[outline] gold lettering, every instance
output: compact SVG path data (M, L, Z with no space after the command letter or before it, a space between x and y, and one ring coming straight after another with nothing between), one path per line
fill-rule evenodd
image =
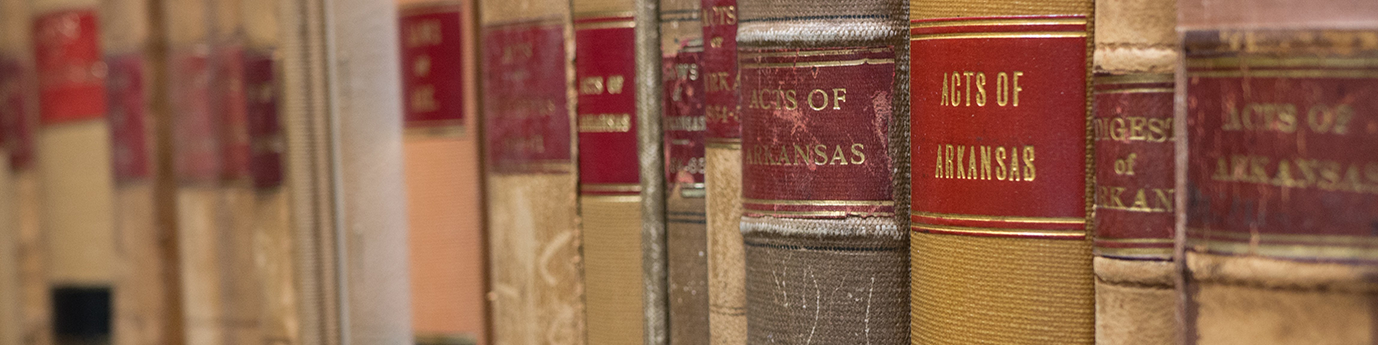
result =
M1008 91L1008 75L1004 72L999 72L997 75L997 86L996 93L997 105L1002 107L1007 105L1009 96Z
M1035 157L1035 150L1034 146L1024 146L1024 181L1034 181L1036 177L1036 171L1034 163Z
M965 146L958 145L956 148L956 161L957 165L955 169L956 169L956 178L961 179L966 179L966 169L962 166L965 149Z
M1019 77L1025 74L1021 71L1014 71L1013 74L1012 83L1013 95L1012 100L1013 98L1012 106L1017 107L1019 106L1019 93L1023 90L1019 85Z
M991 150L992 149L988 146L980 146L981 158L981 179L986 180L992 180Z
M977 73L976 86L978 93L976 99L976 104L979 106L986 106L986 93L985 86L986 82L985 73Z
M1002 181L1006 180L1007 174L1005 159L1006 157L1006 151L1004 147L995 147L995 158L998 168L995 172L996 178L997 180Z
M624 113L618 114L581 114L578 119L579 121L579 132L585 133L629 132L631 125L631 118L629 114Z
M853 143L850 148L854 156L854 160L851 161L851 164L864 164L866 157L863 151L864 149L864 145L860 143Z

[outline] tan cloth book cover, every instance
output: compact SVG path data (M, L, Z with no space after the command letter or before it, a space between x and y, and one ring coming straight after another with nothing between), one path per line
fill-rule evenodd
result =
M0 4L0 47L0 145L3 149L3 176L0 180L4 201L0 206L0 233L0 275L0 327L0 342L11 344L49 344L43 335L48 331L45 326L48 322L46 292L46 280L41 269L40 232L37 226L37 200L35 174L32 169L32 123L36 120L34 104L36 93L32 61L30 17L27 0L5 0Z

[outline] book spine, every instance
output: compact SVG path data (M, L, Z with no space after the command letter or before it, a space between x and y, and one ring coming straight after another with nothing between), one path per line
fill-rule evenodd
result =
M404 100L405 170L407 184L413 328L417 344L486 344L484 258L480 204L479 157L475 89L475 30L472 1L399 1L401 68Z
M1012 1L915 1L911 3L911 109L912 205L913 337L921 342L937 344L981 342L1010 343L1092 343L1094 339L1094 296L1090 234L1087 225L1090 208L1092 162L1089 97L1092 1L1069 1L1023 4Z
M660 129L659 74L662 62L658 37L642 40L644 33L658 31L656 4L631 1L575 1L572 5L574 22L576 90L578 94L577 116L579 157L580 218L582 222L588 329L588 342L596 344L656 344L665 342L664 278L656 279L655 275L664 275L664 170Z
M703 0L701 4L704 39L701 76L704 80L705 148L705 206L707 210L708 282L710 345L746 345L746 304L743 249L740 228L740 220L743 212L741 202L741 166L740 82L737 65L737 0Z
M1095 143L1094 254L1093 265L1096 277L1096 343L1115 344L1160 344L1175 342L1177 325L1175 321L1176 300L1172 254L1175 222L1174 136L1173 105L1174 80L1173 73L1176 62L1175 1L1096 1L1093 100L1093 132Z
M663 124L666 167L666 231L668 304L669 342L673 344L708 344L710 340L706 217L705 200L705 146L704 83L702 71L703 35L700 0L662 1L660 11L660 48L662 60Z
M1376 326L1368 322L1375 314L1370 303L1378 288L1369 277L1378 272L1378 258L1371 249L1376 237L1371 230L1378 191L1378 137L1372 132L1378 108L1378 48L1371 41L1378 38L1378 5L1369 2L1333 1L1261 7L1247 0L1223 5L1247 11L1223 11L1198 1L1180 1L1178 26L1185 63L1179 68L1176 122L1186 125L1178 133L1178 206L1184 210L1178 233L1178 251L1186 270L1179 291L1184 299L1184 343L1349 343L1370 341Z
M517 344L586 344L585 289L581 271L585 262L580 254L581 235L578 222L575 114L573 35L569 2L522 0L484 0L479 4L481 29L481 70L486 211L490 252L490 302L494 342ZM531 253L540 253L535 261Z
M785 342L854 343L861 339L874 344L908 344L908 277L905 232L896 227L892 183L895 165L889 149L893 121L903 118L894 97L904 76L898 74L896 60L903 35L903 2L879 1L839 3L803 1L743 1L739 3L740 24L737 37L741 92L742 201L745 212L740 224L744 243L747 343Z
M13 240L16 275L10 283L15 284L15 318L11 324L13 328L6 327L6 340L21 344L51 345L51 304L48 295L43 234L39 224L40 206L37 175L33 168L34 136L33 130L36 126L36 84L32 54L32 27L28 1L16 0L0 1L0 21L3 25L0 37L0 129L5 149L5 168L10 178L12 203L5 205L13 217L8 220Z
M42 208L40 222L46 237L47 268L52 297L55 341L60 344L88 341L110 341L111 294L115 259L114 246L113 176L110 164L111 153L106 93L106 74L103 69L97 5L89 2L75 3L34 2L33 39L39 94L39 125L36 136L35 168L40 174Z

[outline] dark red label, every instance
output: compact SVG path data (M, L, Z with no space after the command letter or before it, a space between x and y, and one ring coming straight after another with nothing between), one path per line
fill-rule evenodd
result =
M570 68L565 49L564 26L557 22L502 25L483 28L482 67L484 132L487 154L487 166L497 173L572 173L571 158L572 125L569 107L567 74Z
M142 54L128 54L108 58L106 63L109 67L108 82L109 117L112 145L112 156L111 160L116 182L128 182L148 179L151 175L151 165L147 132L148 121L146 113L145 91L143 77L144 63Z
M1023 16L922 20L911 24L911 84L912 226L914 231L963 235L1086 239L1088 134L1087 65L1087 22L1085 16Z
M575 21L576 67L576 89L578 93L577 121L579 134L579 170L581 194L639 194L639 173L636 128L634 48L635 44L632 17L605 18L582 19Z
M103 118L106 113L105 82L107 67L102 61L97 20L94 9L55 12L37 17L34 24L36 69L39 85L40 118L43 124L49 124Z
M704 41L702 69L704 92L705 115L707 123L707 141L714 145L736 145L740 143L741 129L739 100L740 96L736 36L738 20L737 15L736 0L702 0L703 37Z
M701 47L697 45L687 45L674 50L679 54L664 57L662 75L664 79L663 88L665 92L663 119L667 169L667 181L670 186L679 185L681 191L697 189L701 191L703 187L705 168L705 150L704 143L706 126L704 112L704 96L702 75L700 69Z
M9 155L9 167L13 170L25 170L32 167L33 159L33 120L29 108L30 76L22 63L17 59L9 57L0 57L0 130L4 145Z
M1186 33L1184 41L1187 56L1186 113L1189 147L1187 224L1188 250L1215 253L1332 260L1378 260L1378 97L1378 52L1368 48L1378 37L1373 31L1277 31L1270 32L1196 31Z
M169 58L171 65L168 84L177 86L169 88L169 101L172 112L173 131L172 136L175 174L181 180L187 182L207 182L217 180L221 175L219 128L218 121L211 107L212 87L208 53L201 49L190 49L186 51L174 52Z
M895 71L894 50L890 47L816 49L746 50L741 51L742 95L743 204L747 215L799 218L840 218L848 216L883 216L893 214L890 159L888 155L888 130L892 115L893 80Z
M1134 74L1130 75L1098 75L1095 80L1093 132L1095 142L1096 180L1094 223L1095 250L1098 255L1126 258L1144 258L1167 259L1172 256L1175 220L1174 192L1173 81L1171 74Z
M464 38L465 32L463 24L465 17L462 7L457 5L441 5L404 9L400 17L400 40L402 56L402 68L406 127L411 128L418 127L463 126L464 100Z
M245 53L243 80L245 93L247 131L250 143L250 170L255 187L261 189L268 189L280 186L283 178L282 155L285 144L283 140L281 126L279 122L277 102L279 89L274 67L275 63L272 52L250 50Z
M247 119L247 100L244 81L244 56L242 47L234 45L217 46L216 53L213 97L216 104L213 108L219 129L221 160L221 178L227 180L242 180L250 177L250 142Z

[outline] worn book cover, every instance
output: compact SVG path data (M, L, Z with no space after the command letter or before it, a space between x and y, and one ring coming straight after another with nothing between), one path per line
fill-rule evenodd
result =
M1347 344L1375 342L1375 285L1371 277L1378 271L1373 228L1378 186L1378 136L1378 100L1378 4L1361 1L1331 1L1299 3L1179 1L1178 26L1184 57L1178 77L1176 122L1183 123L1177 135L1178 205L1184 213L1178 220L1177 245L1185 270L1181 286L1185 344L1281 344L1304 343Z
M900 66L908 54L902 45L905 3L901 1L870 1L841 3L806 1L745 1L738 2L740 23L737 38L741 93L742 204L745 208L740 227L744 242L747 343L788 342L907 344L909 309L907 235L897 225L895 188L892 182L902 168L903 150L893 150L896 141L907 143L907 136L891 136L907 122L907 105L900 96L908 76Z
M1017 1L923 0L911 2L911 112L912 200L911 225L913 285L913 335L916 342L926 344L961 344L977 342L1090 344L1094 341L1095 303L1092 270L1091 235L1087 226L1091 211L1093 161L1090 125L1091 38L1093 2L1088 0L1062 0L1031 3Z
M41 231L38 226L36 175L32 168L32 140L35 117L34 98L36 94L31 47L32 41L28 0L5 0L0 2L0 45L0 145L4 151L0 159L3 163L2 193L6 201L0 205L2 240L0 252L4 274L0 305L0 342L19 344L49 344L47 326L49 321L46 282L42 268Z
M537 0L486 0L479 2L482 106L485 148L483 160L490 269L488 292L492 319L492 342L503 344L586 344L585 294L580 247L582 240L578 220L576 151L574 117L573 67L574 47L569 2Z
M704 78L702 72L703 40L701 0L676 0L660 2L660 47L662 62L662 122L664 138L666 192L665 199L667 288L669 333L669 343L674 344L709 344L709 319L708 263L704 144L706 125L704 110Z
M39 121L35 137L35 168L38 173L41 207L39 219L45 239L47 277L52 301L55 341L59 343L110 342L111 296L117 259L114 239L114 175L111 171L111 146L106 84L107 75L103 58L98 2L92 1L31 1L33 49L37 80Z
M705 148L704 177L707 242L707 254L710 344L727 344L740 345L746 342L746 307L744 277L745 273L740 222L742 214L741 191L740 81L738 70L736 41L738 21L736 0L701 0L700 19L702 24L703 52L701 56L702 99L705 122L704 142Z
M1101 344L1169 344L1176 340L1176 300L1172 251L1173 231L1176 219L1174 191L1174 125L1172 118L1174 67L1177 62L1175 24L1175 0L1100 0L1096 2L1093 98L1093 127L1095 167L1094 258L1096 301L1096 343Z
M413 330L418 344L486 344L485 258L482 231L479 143L480 134L477 120L476 33L474 1L427 1L399 1L399 24L405 136L405 175L407 186L409 233L408 241L412 299Z

